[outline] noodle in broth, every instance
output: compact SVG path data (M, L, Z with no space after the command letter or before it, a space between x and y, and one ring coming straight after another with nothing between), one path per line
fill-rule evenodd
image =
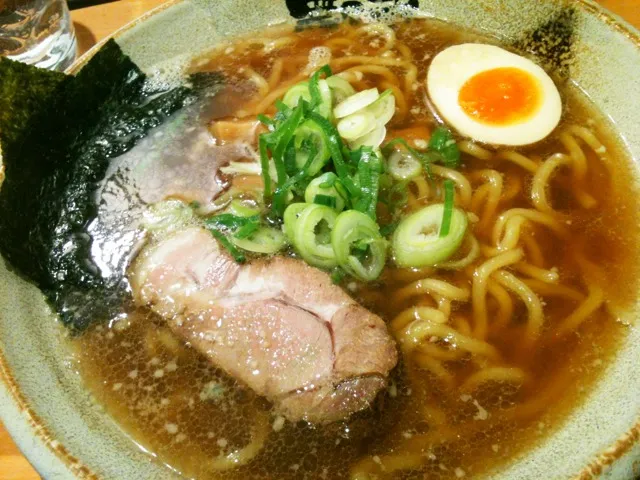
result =
M538 145L520 149L492 148L465 139L458 143L464 159L459 171L433 164L431 181L425 176L414 177L407 186L406 214L443 199L445 178L455 183L455 204L467 212L471 224L459 253L435 267L408 270L388 266L375 284L348 283L346 287L354 297L385 320L402 356L389 387L370 411L328 426L292 424L270 411L270 405L211 365L208 360L173 336L160 318L143 309L129 312L109 327L97 327L74 341L81 370L93 393L141 444L188 478L348 478L360 480L379 478L456 478L484 474L512 457L560 424L567 410L576 407L583 391L601 371L624 330L607 305L630 306L637 283L637 214L628 164L602 123L567 84L563 91L568 109L555 133ZM255 93L236 109L236 118L274 113L274 102L326 62L357 90L375 87L392 90L397 109L386 138L404 137L413 148L423 149L436 122L425 94L424 77L430 58L447 45L483 39L434 21L414 20L394 25L345 23L332 28L315 27L295 33L286 27L269 30L261 36L232 41L193 61L193 71L221 71L235 85ZM262 185L256 175L235 176L232 187L249 193Z

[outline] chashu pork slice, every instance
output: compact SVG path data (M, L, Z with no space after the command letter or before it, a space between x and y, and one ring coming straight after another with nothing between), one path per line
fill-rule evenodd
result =
M148 306L166 319L171 329L209 358L211 362L274 403L276 409L292 421L305 420L316 423L326 423L342 419L371 405L379 391L386 386L388 373L397 363L396 347L381 319L354 301L338 286L333 285L327 274L296 259L277 256L239 266L204 228L188 228L144 249L132 267L129 277L137 304Z

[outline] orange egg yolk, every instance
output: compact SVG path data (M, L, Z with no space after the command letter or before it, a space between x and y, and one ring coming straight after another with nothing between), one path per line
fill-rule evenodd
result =
M467 80L462 87L459 93L458 100L459 104L465 113L478 121L486 124L503 126L521 122L528 119L539 109L541 102L541 93L538 80L525 71L512 67L501 67L479 73Z

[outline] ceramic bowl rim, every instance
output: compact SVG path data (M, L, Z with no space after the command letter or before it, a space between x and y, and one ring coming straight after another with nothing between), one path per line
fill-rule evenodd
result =
M41 443L28 445L25 439L12 438L26 458L45 479L49 470L43 463L36 460L39 447L45 446L75 478L99 480L99 477L55 439L53 435L29 406L29 402L22 393L10 370L0 344L0 389L4 390L13 404L7 407L0 405L0 411L4 425L9 433L16 430L11 427L21 423L26 424L31 430L31 438ZM601 473L606 468L625 455L640 439L640 418L630 429L619 436L613 444L601 451L572 478L575 480L588 480ZM187 0L169 0L157 6L103 38L78 58L64 73L76 74L100 48L110 39L116 39L157 14ZM640 31L622 18L590 0L570 0L588 13L594 15L608 26L627 37L636 47L640 56ZM16 417L9 416L9 411L16 408L23 415Z

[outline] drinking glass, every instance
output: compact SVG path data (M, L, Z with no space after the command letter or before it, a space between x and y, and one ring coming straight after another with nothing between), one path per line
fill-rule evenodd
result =
M76 56L77 47L75 35L68 8L65 0L0 0L0 55L19 61L43 68L58 70L64 70L73 62Z

